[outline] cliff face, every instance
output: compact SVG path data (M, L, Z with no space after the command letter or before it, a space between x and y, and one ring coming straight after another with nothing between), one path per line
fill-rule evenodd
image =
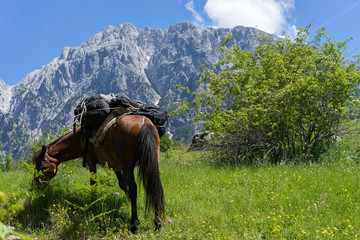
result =
M148 28L140 29L129 23L122 24L117 27L109 26L93 36L78 47L65 47L61 55L40 69L30 73L18 84L14 86L7 86L0 78L0 120L2 127L0 131L1 144L0 149L3 155L11 152L14 158L19 158L32 140L39 136L45 131L56 130L67 125L73 117L73 108L78 102L86 97L103 93L109 93L122 94L130 98L149 103L156 103L170 112L174 109L176 100L180 97L187 98L175 89L176 84L187 86L192 90L196 88L200 73L199 65L204 65L208 66L215 63L220 58L218 49L225 36L231 33L244 50L253 50L257 43L254 34L266 34L253 28L237 27L230 29L197 28L191 23L183 22L171 26L166 30ZM181 116L169 119L168 129L175 140L188 141L194 132L194 126L189 120L189 116Z

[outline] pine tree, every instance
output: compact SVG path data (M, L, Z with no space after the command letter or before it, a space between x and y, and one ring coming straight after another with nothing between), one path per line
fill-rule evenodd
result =
M5 163L5 169L6 171L10 171L12 168L12 159L10 153L9 153L6 158Z

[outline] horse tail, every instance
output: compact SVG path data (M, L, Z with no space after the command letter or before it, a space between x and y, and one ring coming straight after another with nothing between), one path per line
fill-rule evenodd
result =
M143 183L145 189L146 195L146 210L149 210L149 208L153 208L158 215L160 216L164 215L165 211L164 206L164 196L162 184L160 179L159 162L159 144L157 129L153 125L147 124L143 124L139 132L138 147L138 154L139 170L138 174Z

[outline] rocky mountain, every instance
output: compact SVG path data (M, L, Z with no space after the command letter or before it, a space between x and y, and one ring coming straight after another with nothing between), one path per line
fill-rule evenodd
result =
M221 57L218 49L225 36L231 33L244 50L253 50L257 43L254 34L266 34L253 28L237 27L229 29L221 28L213 28L201 29L188 22L182 22L171 26L166 30L147 28L140 29L129 23L122 24L117 27L109 26L93 36L77 47L65 47L60 56L41 68L30 73L18 84L14 86L8 86L0 79L0 146L1 156L10 152L15 159L21 158L29 145L34 139L42 135L44 131L57 130L65 126L70 126L73 115L73 108L80 100L93 95L113 93L122 94L132 99L136 99L149 103L155 103L169 111L174 109L178 98L189 98L175 88L176 84L187 86L192 90L196 88L198 80L201 75L199 66L204 65L208 66L215 63ZM175 140L184 142L189 141L195 130L195 126L189 120L187 116L171 117L168 124L169 132Z
M10 105L10 101L12 97L12 91L13 87L12 86L8 86L1 78L0 80L0 113L3 113L8 112Z

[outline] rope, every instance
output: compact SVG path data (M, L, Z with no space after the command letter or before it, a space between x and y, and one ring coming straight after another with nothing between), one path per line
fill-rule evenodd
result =
M111 110L115 110L121 107L114 107L102 108L90 110L87 109L86 105L99 100L100 99L95 99L87 103L84 99L81 103L79 108L81 111L82 112L74 116L73 120L70 120L65 124L69 126L74 126L74 130L75 129L75 125L77 121L82 122L82 120L87 113L96 112L94 111ZM135 106L130 105L130 107L131 111L129 112L130 114L136 112L138 112L140 106L144 104L143 102L137 101L139 105L139 107L133 107ZM109 101L103 100L107 102Z
M80 117L80 122L82 122L83 115L87 113L87 110L86 103L84 100L81 104L81 107L82 111Z

